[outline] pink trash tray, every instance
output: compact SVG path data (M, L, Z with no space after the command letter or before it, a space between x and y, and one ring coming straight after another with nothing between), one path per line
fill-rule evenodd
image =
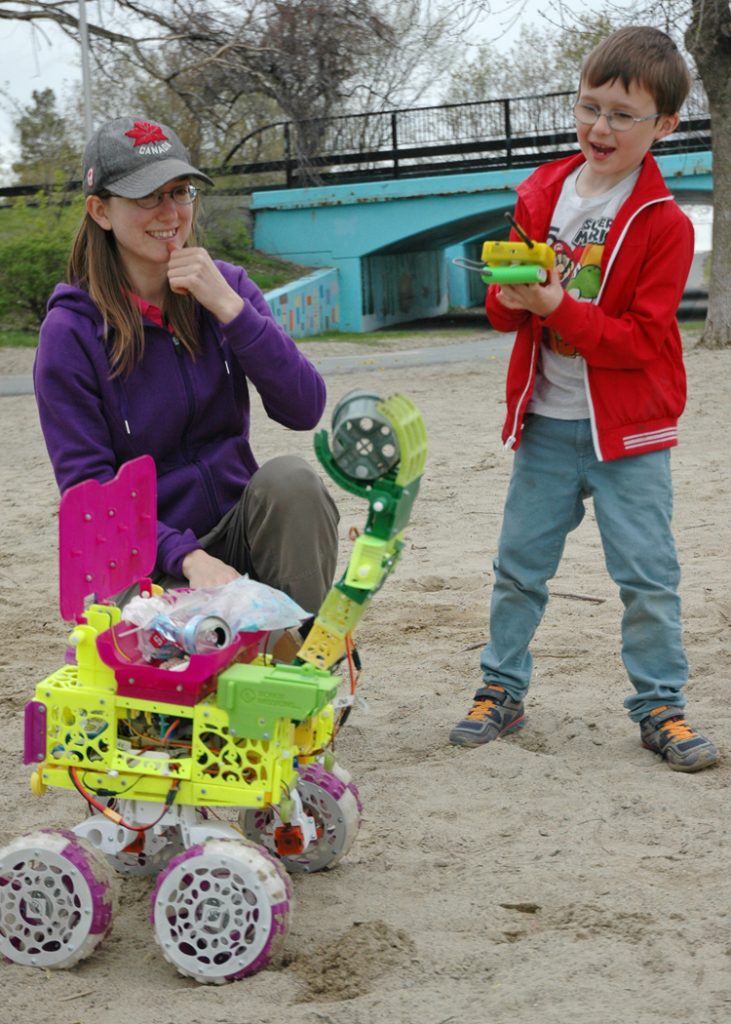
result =
M239 633L232 643L211 653L191 655L185 668L178 670L164 669L141 659L137 646L135 625L123 621L98 636L97 647L102 662L112 668L117 682L117 691L120 696L192 706L216 689L217 674L234 661L251 661L257 653L265 632Z

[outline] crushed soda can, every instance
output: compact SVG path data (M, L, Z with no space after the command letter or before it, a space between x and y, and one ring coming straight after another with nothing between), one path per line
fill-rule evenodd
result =
M142 631L141 646L144 654L148 659L160 661L186 654L201 654L210 653L231 644L231 631L227 622L218 616L206 615L195 615L182 622L177 622L169 616L160 614Z

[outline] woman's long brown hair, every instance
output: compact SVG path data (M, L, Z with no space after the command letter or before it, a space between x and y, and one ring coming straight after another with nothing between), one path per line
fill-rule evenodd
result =
M109 355L111 377L129 373L143 358L145 343L142 316L129 294L132 290L118 252L113 232L104 230L87 212L74 240L67 271L68 282L86 290L102 315L106 338L111 341ZM193 357L201 350L197 327L197 305L191 294L180 295L169 289L162 310L163 318L171 327L177 339ZM187 244L195 244L192 232Z

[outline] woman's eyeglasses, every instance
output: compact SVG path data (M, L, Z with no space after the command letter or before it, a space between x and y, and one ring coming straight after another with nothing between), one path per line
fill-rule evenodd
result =
M617 110L605 112L593 105L579 101L574 106L574 114L577 121L585 125L595 125L604 115L611 130L622 132L627 131L633 128L636 124L656 119L662 115L654 114L641 117L636 117L625 111Z
M159 206L163 203L166 196L170 197L176 205L189 205L193 203L199 191L199 189L191 185L181 185L169 190L155 192L141 198L134 199L134 202L140 207L144 209L153 209Z

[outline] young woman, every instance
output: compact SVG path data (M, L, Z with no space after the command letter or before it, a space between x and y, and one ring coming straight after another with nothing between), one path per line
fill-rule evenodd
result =
M68 284L59 284L52 294L41 333L33 375L41 425L60 491L86 479L111 480L123 462L147 452L157 466L158 518L156 579L167 585L213 586L223 584L243 573L287 592L305 609L315 613L332 583L336 563L338 513L320 478L297 456L279 456L259 468L249 443L250 385L255 388L269 417L291 429L308 431L317 425L325 405L325 384L317 371L274 320L262 294L242 268L214 260L195 241L198 182L213 182L193 165L175 132L165 125L131 117L115 119L101 127L87 145L84 161L85 216L70 254Z

